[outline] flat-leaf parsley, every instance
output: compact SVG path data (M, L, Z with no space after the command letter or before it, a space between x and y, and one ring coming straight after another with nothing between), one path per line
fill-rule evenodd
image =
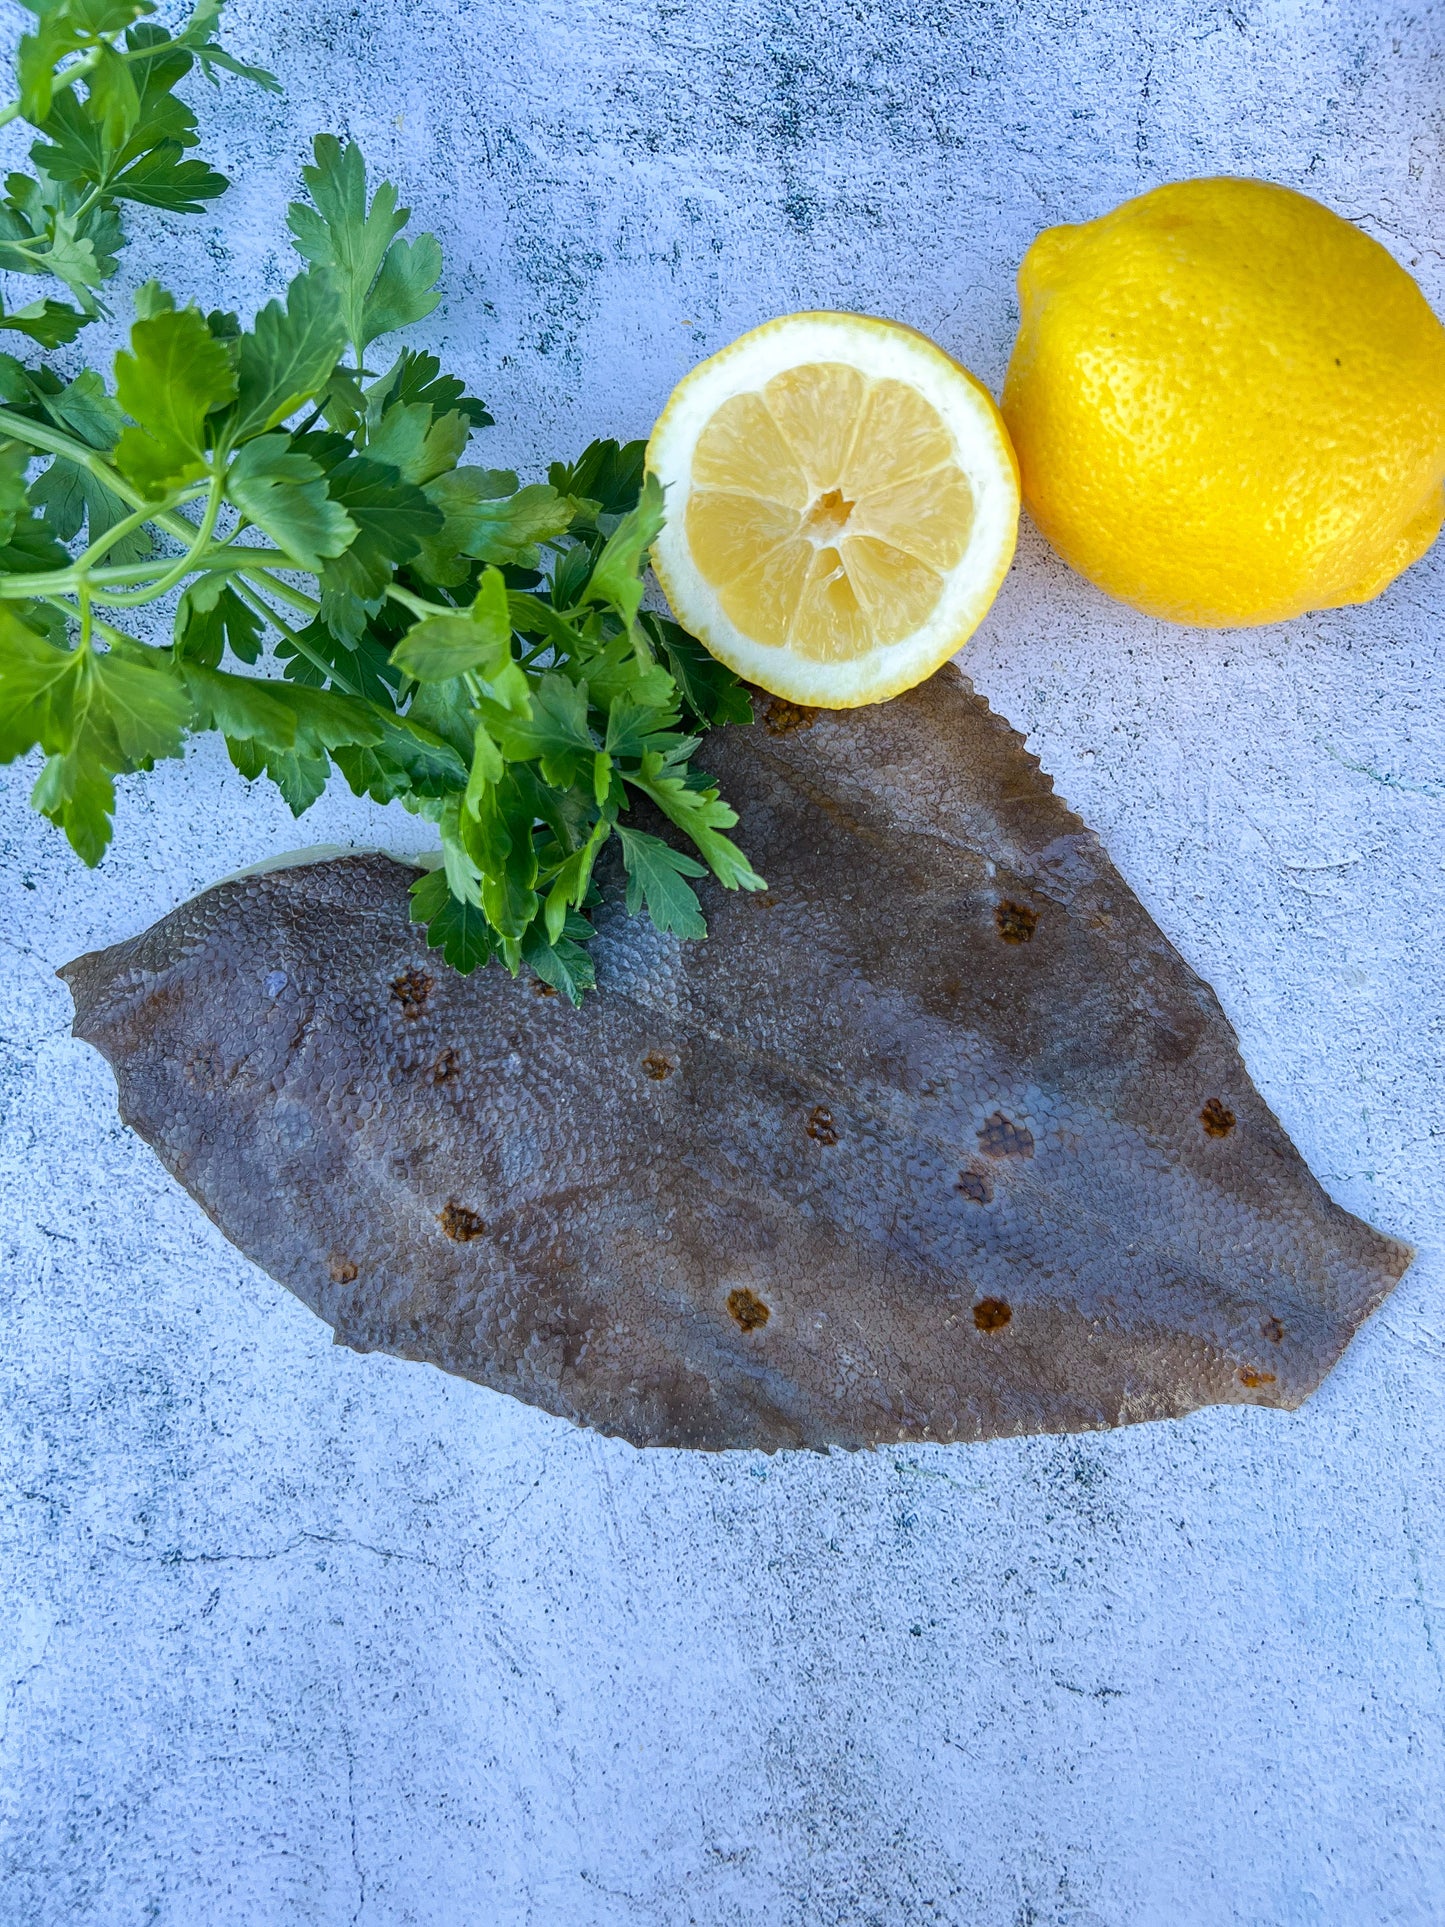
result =
M458 971L500 958L515 974L524 963L575 1003L594 980L587 950L597 857L614 840L627 875L626 906L683 938L706 933L692 881L709 871L729 889L763 887L729 832L737 816L691 761L706 728L751 716L746 690L680 627L643 608L646 559L664 519L660 488L643 474L642 443L599 442L537 483L463 459L488 410L423 349L372 356L381 338L424 319L438 303L442 256L434 236L403 239L410 217L390 182L370 189L359 148L322 133L287 223L305 268L251 320L186 304L153 281L138 290L129 341L110 371L64 376L46 359L106 312L101 291L118 267L126 204L192 213L224 192L228 182L199 158L196 115L174 90L197 67L275 89L273 77L230 56L215 38L222 0L203 0L176 34L153 22L150 0L24 0L36 21L17 49L18 96L0 115L34 127L30 174L10 174L0 206L0 271L58 282L62 291L0 312L0 331L20 353L0 352L0 760L43 754L31 799L93 866L110 843L116 778L181 753L189 734L216 729L245 777L268 777L300 815L338 769L355 793L404 804L436 824L442 861L413 887L411 913ZM622 821L639 796L697 855ZM170 641L154 640L155 616L170 618ZM125 626L143 608L148 640Z

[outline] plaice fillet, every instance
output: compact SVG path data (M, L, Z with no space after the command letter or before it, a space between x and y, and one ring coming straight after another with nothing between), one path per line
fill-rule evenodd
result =
M704 889L709 940L685 944L622 912L615 879L594 948L600 987L580 1011L493 966L465 980L447 970L407 918L410 870L384 856L354 856L224 882L134 939L67 965L76 1027L116 1068L122 1113L234 1242L325 1319L343 1344L429 1362L640 1446L814 1448L1100 1428L1226 1402L1297 1406L1404 1271L1411 1253L1330 1201L1250 1082L1215 996L1179 957L1013 733L951 668L893 703L833 714L772 704L758 723L711 736L706 760L743 816L748 851L770 886L763 896Z

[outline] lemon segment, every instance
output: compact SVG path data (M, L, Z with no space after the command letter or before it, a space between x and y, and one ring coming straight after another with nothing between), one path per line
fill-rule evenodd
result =
M926 338L901 325L850 315L804 314L767 323L693 370L676 389L649 442L648 467L664 484L669 519L653 551L654 567L678 618L735 672L796 703L845 708L884 699L920 682L961 646L989 608L1012 558L1019 505L1017 466L1000 415L982 385Z

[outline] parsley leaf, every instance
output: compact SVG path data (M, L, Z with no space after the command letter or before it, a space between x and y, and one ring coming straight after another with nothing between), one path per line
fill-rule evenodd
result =
M33 514L17 519L8 541L0 546L0 571L30 573L50 569L65 569L71 560L68 552L55 541L46 523L38 516ZM63 622L57 611L56 619Z
M455 748L411 717L382 717L382 736L376 745L339 745L332 751L333 759L355 793L369 795L374 801L385 802L401 797L443 798L454 793L466 779L467 766Z
M30 489L31 503L43 512L48 529L61 541L70 541L85 525L89 542L98 542L130 515L130 505L111 489L84 463L58 453ZM39 380L39 371L26 377L26 394L39 404L39 412L91 449L109 452L126 424L124 414L94 371L84 369L71 383L51 386ZM108 548L108 560L128 564L151 554L154 544L144 528L135 528Z
M584 596L587 601L602 601L614 608L631 630L636 620L644 589L640 573L647 552L664 524L663 489L654 476L646 476L636 504L609 537L591 573Z
M114 33L151 10L153 0L30 0L30 10L40 16L37 29L21 38L17 52L17 75L20 85L20 111L33 126L43 124L55 95L54 68L70 54L83 48L92 36Z
M426 925L428 945L441 949L448 964L465 975L487 962L495 953L498 941L480 906L452 895L445 871L439 868L420 876L410 889L411 921Z
M65 649L38 637L0 605L0 760L12 760L38 744L48 758L32 793L32 804L60 828L87 866L98 864L109 842L115 775L147 766L158 758L177 755L193 712L189 695L165 658L148 651L138 658L123 654L100 655L90 648Z
M43 640L15 617L9 604L0 604L0 762L10 762L38 745L49 754L66 749L72 736L79 654Z
M563 936L551 943L534 924L521 944L522 957L541 980L565 996L574 1008L580 1006L585 992L595 987L595 968L589 955L572 936ZM590 929L581 918L575 920L578 935L590 934Z
M571 526L577 506L546 483L519 488L515 473L464 466L445 473L428 483L425 492L445 520L422 545L420 568L429 581L448 587L466 579L466 565L456 566L462 556L498 565L534 567L538 558L537 544L564 535Z
M737 845L720 832L737 824L737 813L719 797L716 787L690 788L687 776L679 773L680 754L649 751L642 757L639 771L627 779L651 799L666 817L688 836L707 861L714 875L727 888L766 889L765 881L755 872Z
M255 664L261 652L262 621L251 606L241 600L224 576L212 575L198 578L189 585L179 601L175 621L177 654L207 667L218 667L226 648L242 663Z
M590 771L600 745L588 724L587 684L575 684L562 674L544 672L532 693L530 716L505 718L499 738L504 756L510 761L539 760L544 782L557 789L569 790L577 781L584 767Z
M0 544L8 543L13 534L19 517L28 507L26 476L32 450L18 442L0 442Z
M24 274L53 274L67 284L89 317L100 311L93 290L116 269L122 234L113 212L102 203L82 213L78 195L39 170L33 178L16 173L6 176L6 195L0 203L0 267Z
M317 801L324 791L330 776L330 761L325 755L283 751L267 751L256 741L238 737L226 739L231 762L246 779L254 782L264 775L274 784L295 817L299 817Z
M384 181L368 205L365 167L359 148L322 133L314 142L315 164L302 170L315 207L293 202L287 218L298 251L313 264L336 269L346 333L360 362L366 347L381 334L423 318L441 299L434 286L441 270L441 253L433 236L423 234L414 245L395 240L410 218L410 210L398 207L395 187Z
M511 623L505 584L496 569L485 572L470 611L426 618L412 627L393 651L392 664L420 683L444 683L475 670L489 679L500 676L505 666L510 664Z
M47 527L60 542L69 542L85 527L89 541L97 542L130 514L129 506L80 463L58 454L29 488L30 502L43 513ZM107 552L110 561L128 563L150 554L153 544L143 528L134 529L114 543Z
M318 618L295 634L295 640L285 636L275 644L275 655L283 662L285 678L310 686L320 686L333 679L386 713L394 709L394 692L401 676L392 666L385 644L370 630L352 645L341 640Z
M396 402L386 407L377 427L368 439L367 453L371 460L394 466L406 481L420 485L455 468L471 434L471 423L459 409L435 417L431 406L418 402Z
M333 504L339 506L358 533L344 550L329 558L320 572L324 588L349 593L362 600L379 597L390 582L396 566L417 556L423 539L441 527L443 516L419 488L402 480L395 470L366 456L351 456L328 472L327 489Z
M116 395L135 425L123 431L113 452L117 468L148 495L155 496L206 473L205 418L209 411L231 400L236 392L236 376L225 348L213 337L199 311L189 308L158 313L133 325L130 351L117 353L115 364Z
M27 304L6 314L0 305L0 329L21 333L44 348L51 349L74 341L90 318L87 314L62 302L47 297Z
M291 751L298 741L297 716L275 692L274 687L259 679L241 678L216 669L197 653L182 660L181 674L192 697L200 727L219 729L229 742L246 741L268 751Z
M293 684L239 676L188 660L181 670L205 725L219 729L230 739L249 739L272 751L296 750L312 757L340 747L376 745L383 739L384 721L366 704L338 692L314 690Z
M664 657L693 722L703 728L731 723L747 725L753 721L752 699L738 677L675 622L646 611L638 618L645 632Z
M465 384L455 377L443 375L438 358L427 352L407 349L402 351L390 370L378 382L373 391L379 402L425 403L436 416L454 410L464 414L473 430L492 425L493 419L484 402L466 393Z
M553 463L548 470L548 481L562 494L595 502L599 512L608 516L624 516L636 507L643 480L646 443L640 440L621 445L614 440L592 442L574 464Z
M446 682L481 667L493 658L494 650L489 637L468 614L458 613L427 618L417 624L394 650L391 659L394 665L419 682Z
M172 90L192 67L192 56L160 27L146 22L127 31L125 57L112 46L103 50L85 78L86 98L72 89L57 93L49 112L39 124L46 139L33 144L30 157L37 169L70 188L91 189L98 195L161 207L174 212L198 212L227 188L226 178L200 161L183 158L198 142L195 114Z
M270 434L244 444L229 468L226 484L228 494L237 507L284 551L291 564L317 574L330 559L342 553L357 534L357 527L339 503L329 497L323 469L310 456L293 450L286 435Z
M264 773L276 784L294 815L300 816L321 794L330 775L331 755L380 744L386 732L383 720L366 704L333 691L314 690L288 682L265 682L187 662L181 667L204 724L224 733L233 764L252 781Z
M648 915L659 930L672 932L684 938L703 938L707 932L697 895L684 879L706 875L705 866L651 834L617 825L627 873L626 909L634 915L645 905Z
M486 788L475 811L456 811L456 840L477 870L480 901L496 933L505 940L520 942L541 906L536 890L539 868L533 833L534 814L529 797L515 773L508 771L499 782ZM448 843L448 819L442 820L444 854Z
M214 82L216 76L212 69L220 69L246 79L268 91L281 92L281 83L266 70L240 61L219 45L213 38L222 10L223 0L198 0L190 19L177 38L177 43L191 51L198 63Z
M107 393L99 374L85 369L74 380L60 388L58 393L44 395L43 402L44 410L59 425L70 429L91 448L106 451L112 450L125 425L125 415L118 402Z
M235 417L227 425L234 443L274 428L325 387L346 343L345 324L339 309L335 277L327 270L315 270L296 276L289 285L285 307L273 300L258 312L251 330L240 335L235 346L238 393Z

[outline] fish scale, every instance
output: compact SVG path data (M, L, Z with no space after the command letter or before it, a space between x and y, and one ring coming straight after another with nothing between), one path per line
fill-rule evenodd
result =
M765 703L758 723L714 732L706 751L768 888L753 896L701 885L709 938L687 944L624 912L621 874L607 869L593 950L599 985L580 1010L493 965L465 979L445 967L407 916L411 868L377 853L271 870L221 883L138 937L67 965L76 1029L115 1066L122 1112L230 1239L332 1325L338 1343L428 1362L635 1444L778 1450L1080 1430L1178 1415L1213 1401L1298 1406L1404 1271L1412 1254L1329 1200L1251 1084L1215 996L1179 957L1013 732L950 667L893 703L835 713Z

